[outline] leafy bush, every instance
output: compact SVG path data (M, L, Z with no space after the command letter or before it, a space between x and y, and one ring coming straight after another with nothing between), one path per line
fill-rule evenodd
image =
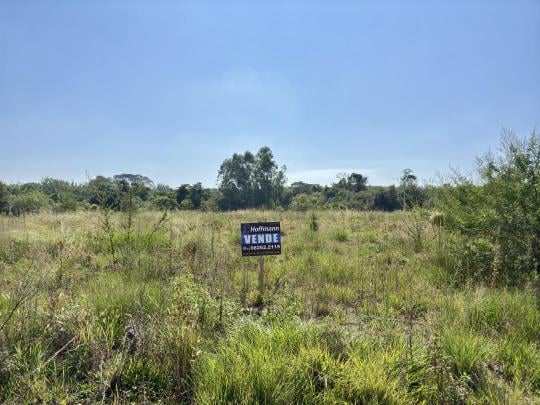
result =
M438 206L447 219L445 226L466 238L470 247L473 265L467 270L506 281L517 282L539 272L540 267L540 135L533 132L528 139L519 139L509 132L503 136L500 149L497 154L490 153L478 160L479 183L460 175L455 175L451 184L447 184L441 188L438 198Z
M302 211L306 211L315 208L317 205L317 198L315 195L311 195L300 193L293 197L290 207L293 210Z
M178 207L178 205L176 201L173 197L166 195L161 195L159 196L155 196L151 201L153 207L159 210L162 210L167 209L172 210Z
M43 209L51 206L51 200L43 192L37 191L31 192L15 196L12 202L12 211L17 215L22 215L28 213L33 213L38 212Z

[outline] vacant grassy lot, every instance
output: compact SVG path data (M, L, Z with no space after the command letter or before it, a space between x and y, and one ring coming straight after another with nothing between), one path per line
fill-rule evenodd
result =
M456 278L457 269L468 264L449 242L453 237L429 221L429 214L421 211L390 213L337 211L305 212L245 211L225 214L186 212L168 214L141 212L133 217L96 211L67 214L42 214L16 218L0 216L0 402L17 403L34 401L67 403L94 402L283 403L533 403L540 402L540 312L535 282L518 290L491 287ZM257 258L240 258L240 222L280 220L283 232L283 255L266 258L266 289L261 297L257 287Z

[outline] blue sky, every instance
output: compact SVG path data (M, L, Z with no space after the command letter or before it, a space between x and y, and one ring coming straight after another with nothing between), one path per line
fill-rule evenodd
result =
M426 181L454 166L468 172L473 166L475 156L496 147L502 128L509 128L524 136L540 124L540 1L497 1L257 2L35 2L0 1L0 180L12 182L39 181L44 175L82 182L89 176L128 172L145 174L157 182L176 185L198 181L214 187L220 162L234 153L270 145L279 164L286 164L288 179L331 184L338 172L358 171L368 176L371 184L394 184L403 168L410 168Z

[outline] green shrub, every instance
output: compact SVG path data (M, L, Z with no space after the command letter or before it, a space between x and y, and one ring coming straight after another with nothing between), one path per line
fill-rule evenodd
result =
M473 384L477 382L483 370L483 364L486 359L488 351L488 347L486 341L481 337L463 329L456 328L452 328L445 331L442 337L442 346L452 365L453 371L457 377L466 376L470 378Z
M540 336L540 312L537 306L536 299L533 292L526 290L488 290L484 288L479 288L474 293L473 298L468 300L465 310L465 318L468 322L468 326L479 332L489 336L495 333L506 334L517 336L521 339L533 341Z
M500 362L503 374L509 379L518 381L532 392L540 390L540 351L537 344L525 342L517 337L509 337L500 341L497 350L497 357Z
M52 202L47 195L42 192L37 191L30 192L14 196L12 202L12 212L17 215L21 215L29 213L34 213L38 212L43 209L51 207Z
M459 175L454 176L451 184L444 185L439 191L437 201L438 208L445 216L445 226L465 236L471 243L469 255L474 258L471 263L473 270L493 279L515 284L526 280L540 271L540 182L540 134L533 132L528 139L520 139L508 132L502 137L500 153L486 155L478 160L478 172L480 183Z
M335 240L339 242L344 242L348 241L351 237L351 233L349 230L343 229L338 229L333 232L332 237Z
M319 224L317 215L315 211L312 211L309 215L309 226L310 230L314 232L318 231L319 227Z
M298 211L305 211L313 209L317 206L318 202L317 196L301 193L294 196L289 206L290 209Z

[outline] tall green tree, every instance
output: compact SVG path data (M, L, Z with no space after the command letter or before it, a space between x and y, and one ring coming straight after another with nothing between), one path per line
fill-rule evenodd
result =
M204 194L204 190L201 183L199 182L192 185L189 191L189 197L191 201L192 206L194 209L198 209L202 207L201 206L203 200Z
M337 175L338 181L335 185L336 188L343 189L350 191L355 192L365 191L367 188L367 184L368 178L359 173L354 172L350 174L344 173L340 173Z
M74 184L68 182L63 180L56 179L49 177L45 177L41 182L41 189L53 202L58 203L60 200L60 195L64 193L73 193L75 188Z
M154 182L149 178L143 175L137 174L124 173L122 174L114 175L112 179L116 182L126 181L129 184L139 183L143 185L148 188L154 188Z
M176 193L176 200L178 204L181 204L185 199L189 197L189 184L183 184L177 188Z
M307 194L311 194L313 193L322 191L322 187L321 186L317 184L313 184L305 183L301 181L297 181L299 182L293 182L290 187L291 191L294 197L295 196L300 193Z
M219 189L222 196L219 201L220 208L225 210L255 207L271 207L279 202L283 192L286 179L284 166L279 168L269 147L262 147L255 156L249 150L243 154L235 154L230 158L225 160L220 167L218 174Z
M418 184L418 179L411 169L408 168L404 170L400 180L400 190L402 203L401 204L403 208L412 208L416 206L422 206L424 202L425 198L424 192Z
M398 196L396 188L393 184L387 188L376 193L374 200L374 208L385 211L393 211L399 209L401 206Z
M2 182L0 182L0 213L7 213L9 210L9 196L8 187Z
M286 180L285 175L286 167L279 168L274 159L272 152L269 147L265 146L259 150L255 158L254 176L255 202L255 206L260 207L272 207L279 199L283 191L284 185Z
M119 185L107 177L101 176L96 176L95 178L89 181L88 186L90 193L90 203L114 209L119 209L120 207L121 193L119 189ZM123 186L127 186L126 182Z
M226 210L246 208L253 206L254 198L254 187L253 174L255 163L255 157L251 152L247 151L243 154L235 154L230 158L225 160L220 167L218 174L219 189L223 197L219 200L219 207Z

